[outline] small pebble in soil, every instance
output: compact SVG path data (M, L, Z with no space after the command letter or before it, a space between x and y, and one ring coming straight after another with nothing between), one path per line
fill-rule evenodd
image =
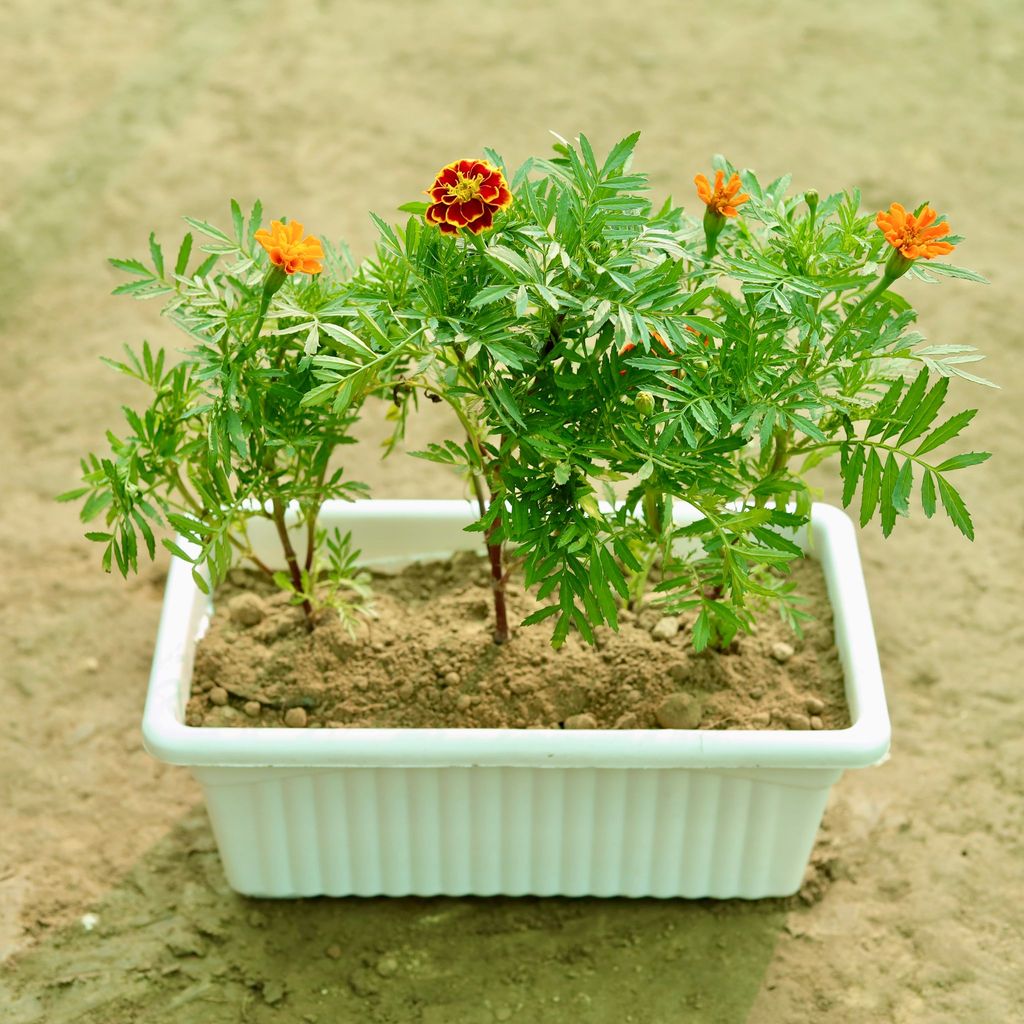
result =
M283 983L275 979L272 979L263 983L262 990L263 999L269 1005L273 1006L280 1002L285 996L285 987Z
M308 718L307 714L304 708L300 707L292 707L285 712L284 721L287 726L294 728L302 728L306 726Z
M259 716L261 711L261 704L255 700L246 701L243 707L244 713L251 718L255 718Z
M227 608L230 619L236 624L247 627L256 625L264 619L266 610L263 601L254 593L242 593L230 599Z
M191 712L186 717L186 725L190 727L199 727L203 725L204 717L201 713L195 712Z
M679 631L679 621L676 617L670 616L666 616L659 619L651 629L651 636L656 640L668 641L675 637Z
M325 953L326 956L331 959L336 960L340 959L342 955L342 950L340 946L336 944L332 944L326 948Z
M656 710L656 717L658 722L663 728L674 729L693 729L699 726L702 716L702 709L700 703L690 694L677 693L669 696L663 700Z
M448 671L444 677L444 681L447 686L458 686L461 682L461 675L456 671Z
M379 976L383 978L388 978L392 976L397 972L398 966L397 961L391 957L383 957L376 963L376 971Z
M368 968L359 967L349 976L349 984L352 990L356 995L364 997L375 995L380 991L380 985L378 979Z
M809 716L797 712L786 714L785 720L787 727L792 730L808 730L811 726Z
M99 669L100 665L99 660L95 657L86 657L82 662L82 670L90 674L95 674Z
M794 649L792 645L783 641L780 641L773 644L770 652L773 659L778 663L783 664L789 661L792 657L794 653Z
M805 701L805 707L809 715L820 715L824 709L825 706L823 701L816 697L807 697Z
M456 705L457 709L463 711L468 709L472 703L471 697L467 694L460 694L456 701Z
M810 727L815 730L820 730L824 728L824 724L822 719L818 716L812 716L810 719Z
M749 719L750 725L754 728L761 729L769 727L771 719L771 713L768 711L761 711L751 715Z
M573 730L580 729L596 729L598 725L596 718L590 713L581 713L568 717L564 722L564 728Z
M756 685L748 688L748 693L751 699L758 700L762 698L764 693L763 687Z
M208 697L211 703L217 706L224 707L228 702L228 694L226 690L219 686L215 686L208 692Z
M669 669L668 674L671 680L676 683L681 683L686 680L689 674L689 669L686 662L673 664Z
M521 695L534 691L537 684L535 680L524 677L517 677L509 681L509 688L513 693Z

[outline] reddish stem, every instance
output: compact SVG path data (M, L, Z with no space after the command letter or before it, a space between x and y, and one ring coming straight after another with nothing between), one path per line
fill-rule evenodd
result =
M284 551L292 583L297 594L303 593L302 575L294 548L290 539L285 521L284 507L278 499L274 499L272 504L273 510L273 517L279 538ZM314 616L312 606L307 597L302 600L302 607L305 614L307 628L312 632Z

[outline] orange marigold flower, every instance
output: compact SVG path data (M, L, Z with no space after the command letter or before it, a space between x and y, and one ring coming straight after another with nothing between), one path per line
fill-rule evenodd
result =
M508 206L512 201L512 196L502 172L484 160L462 159L446 166L438 173L431 188L425 191L433 200L425 212L426 223L436 225L443 234L456 235L461 228L467 228L476 235L492 227L494 212Z
M888 212L882 211L876 215L876 225L885 235L887 241L904 257L909 260L921 258L930 259L947 254L955 248L953 243L938 240L949 233L949 228L945 221L935 224L937 212L926 205L917 216L906 211L901 204L893 202Z
M290 222L286 224L273 219L269 231L263 228L253 235L266 251L272 263L280 267L289 275L299 272L314 274L319 273L324 269L319 261L324 255L320 240L312 235L303 237L304 225L299 222Z
M656 331L651 331L651 337L670 354L674 352L660 333ZM636 344L632 342L628 342L620 351L620 357L636 349ZM627 371L625 368L620 371L620 376L625 375ZM674 375L678 376L681 371L673 371Z
M713 189L706 175L700 174L696 175L694 180L699 198L706 204L709 210L723 217L737 217L737 207L748 201L749 195L742 193L738 194L741 186L740 177L734 172L726 183L723 170L717 170L715 176L715 183Z

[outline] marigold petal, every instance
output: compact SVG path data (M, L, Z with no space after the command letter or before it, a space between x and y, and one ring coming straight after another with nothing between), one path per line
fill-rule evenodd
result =
M445 223L441 223L437 225L443 234L456 236L458 233L458 228L452 225Z
M436 203L429 206L425 212L425 218L428 223L440 225L444 222L445 218L444 212L445 208L444 203Z
M484 203L478 197L461 204L461 211L469 223L480 218L483 214L486 208Z
M463 209L463 204L451 204L453 205L444 207L445 214L444 214L446 222L460 227L464 227L469 223L469 219L466 215Z
M493 225L493 212L490 207L484 206L482 215L480 217L468 224L469 230L475 234L480 234L482 231L490 229Z

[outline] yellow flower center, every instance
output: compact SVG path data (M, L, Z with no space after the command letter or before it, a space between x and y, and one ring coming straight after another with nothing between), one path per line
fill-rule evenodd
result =
M483 178L481 176L467 177L460 172L456 172L458 179L457 183L453 186L448 186L450 194L454 195L457 201L461 204L469 201L476 197L479 192Z

